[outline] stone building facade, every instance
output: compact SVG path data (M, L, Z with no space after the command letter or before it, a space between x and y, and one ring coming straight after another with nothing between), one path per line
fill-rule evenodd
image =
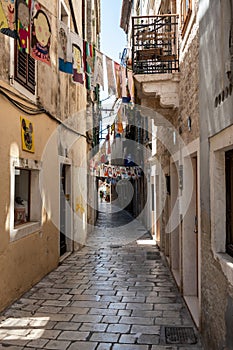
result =
M233 281L232 277L233 249L233 217L232 213L233 193L233 129L232 125L233 41L233 5L232 1L180 1L136 1L133 8L127 5L132 16L138 16L138 24L144 14L159 15L176 12L179 16L178 30L179 34L179 71L176 78L177 83L171 96L171 87L174 81L174 76L161 79L161 75L134 74L138 103L151 108L170 123L163 122L163 129L161 120L156 112L151 118L153 125L152 129L151 184L151 215L152 219L151 232L164 253L193 318L201 333L205 350L233 349L232 325L233 305ZM128 34L129 46L132 47L130 24L126 27L127 17L122 16L121 26ZM170 136L172 146L169 150L166 146ZM127 1L122 1L125 9ZM161 101L167 101L162 106Z
M92 146L92 133L87 135L86 115L87 93L85 85L75 82L72 76L59 70L58 49L59 40L58 33L58 26L60 22L73 33L78 34L81 40L86 39L87 27L92 26L90 42L98 47L100 27L100 18L90 19L87 11L87 1L76 1L61 0L53 1L41 0L38 4L49 20L50 39L49 44L50 65L30 58L25 49L19 52L17 40L0 32L1 63L0 72L0 99L1 139L0 143L2 172L1 177L0 225L1 235L0 262L1 266L0 291L0 311L21 295L45 275L57 266L60 260L67 254L85 243L86 236L89 231L88 222L95 220L95 211L89 211L87 197L86 162L88 158L88 152ZM91 16L100 15L100 2L92 0L88 4L92 7ZM91 182L92 189L89 193L92 202L95 202L95 184ZM92 130L94 125L92 120Z
M232 241L232 165L231 160L233 144L233 130L232 126L233 122L232 75L232 43L233 5L232 1L216 2L200 2L199 10L200 28L200 89L199 93L200 109L200 148L201 156L200 165L201 187L200 196L201 202L202 286L202 317L201 326L203 330L203 339L206 347L214 350L221 349L229 350L233 348L233 338L232 334L233 316L232 308L233 304L233 264L233 260L231 247Z
M153 123L151 137L152 149L149 168L150 175L148 179L149 186L148 190L149 214L146 224L151 233L165 255L179 287L198 327L201 315L200 298L201 293L200 260L200 199L199 138L199 42L198 1L137 1L133 5L123 0L121 26L127 33L130 51L132 55L133 64L136 93L136 103L145 108L144 116L149 116L149 124ZM145 28L151 17L158 18L165 23L164 34L159 28L156 36L162 40L155 42L149 31L148 37L144 29L144 34L136 34L129 18L134 17L135 28ZM145 47L140 47L137 41L140 35L150 39ZM139 67L147 67L146 59L139 62L142 56L149 57L149 65L155 64L153 75L152 68L146 68L145 72ZM165 56L157 55L156 48L153 44L161 47ZM175 63L170 61L178 57L179 69L175 71ZM170 45L170 56L164 53L168 50L166 43ZM155 56L148 56L154 50ZM171 41L166 38L172 37Z

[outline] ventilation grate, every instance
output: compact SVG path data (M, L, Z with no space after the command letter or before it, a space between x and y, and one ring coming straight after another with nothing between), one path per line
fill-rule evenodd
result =
M111 248L117 249L122 247L122 245L113 245L115 244L108 246Z
M196 344L197 342L197 338L192 327L165 327L165 333L166 343L169 344Z
M146 259L149 260L156 260L160 258L160 253L156 252L146 252Z

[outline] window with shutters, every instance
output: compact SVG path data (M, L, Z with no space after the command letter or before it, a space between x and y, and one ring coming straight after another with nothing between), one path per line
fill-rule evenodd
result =
M25 52L19 50L18 48L17 41L15 41L14 52L14 80L22 85L22 86L33 94L35 94L36 78L35 64L35 60L28 54Z

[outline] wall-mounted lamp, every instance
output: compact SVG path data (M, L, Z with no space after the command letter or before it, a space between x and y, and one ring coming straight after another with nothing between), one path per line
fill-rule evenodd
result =
M191 118L189 115L187 122L188 126L188 130L191 131L191 127L192 121L191 123Z

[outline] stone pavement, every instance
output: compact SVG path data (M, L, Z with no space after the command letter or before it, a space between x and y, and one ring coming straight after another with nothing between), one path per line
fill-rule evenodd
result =
M81 251L73 253L55 270L43 279L20 299L0 315L0 349L27 349L98 350L201 350L200 338L163 258L158 249L138 221L133 219L125 212L112 212L112 205L103 203L101 207L103 211L99 218L95 231L89 238L86 246Z

